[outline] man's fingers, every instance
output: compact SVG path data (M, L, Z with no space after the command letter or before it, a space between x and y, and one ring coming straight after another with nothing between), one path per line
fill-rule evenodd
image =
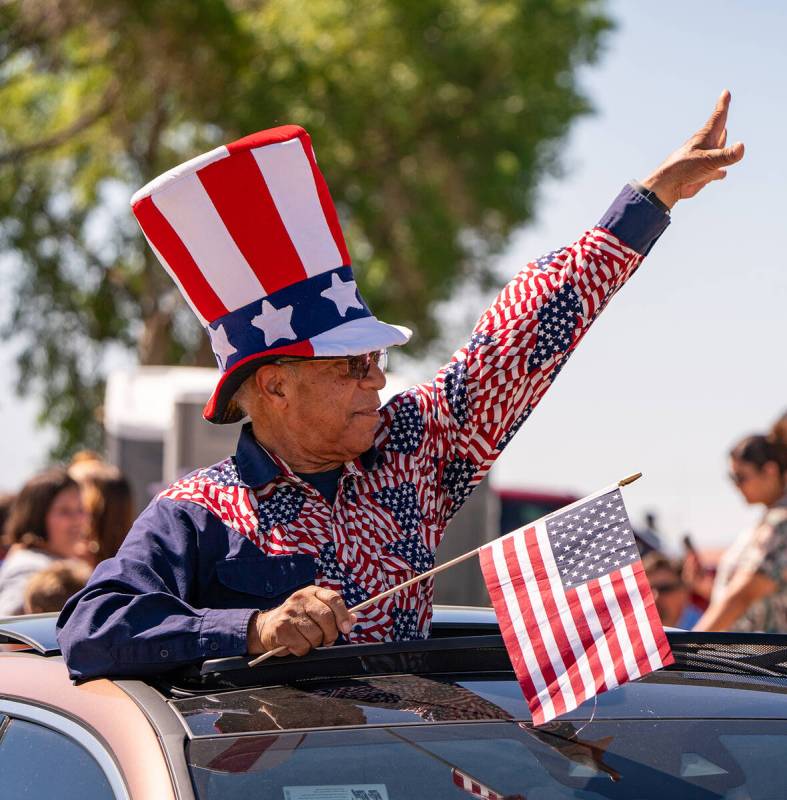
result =
M729 106L731 98L730 92L725 89L721 94L714 109L708 121L701 131L703 143L707 145L716 145L719 141L723 131L725 130Z
M702 181L686 185L683 190L682 195L683 199L687 199L694 196L709 183L718 180L724 179L728 172L724 169L718 169L709 174L702 179Z
M726 127L722 132L716 145L717 148L723 148L726 146L727 138L727 132L728 134Z
M731 146L707 151L705 152L704 156L707 162L717 168L721 168L725 166L729 166L736 163L742 159L745 151L744 143L738 142Z
M306 654L311 650L313 646L311 642L303 633L302 626L288 622L277 626L275 630L275 641L274 645L271 649L282 646L287 648L289 653L298 656L302 656Z
M306 612L303 616L299 616L294 622L295 627L300 634L308 643L311 649L321 646L324 642L324 633L322 628L318 622L312 617L307 607Z
M341 596L332 590L321 588L315 593L315 597L321 601L330 608L336 621L336 626L343 634L349 634L355 621L355 615L351 615L346 606Z
M326 604L315 597L312 603L306 605L306 611L312 621L318 626L321 636L320 644L328 646L332 645L338 637L338 628L335 616L331 608Z

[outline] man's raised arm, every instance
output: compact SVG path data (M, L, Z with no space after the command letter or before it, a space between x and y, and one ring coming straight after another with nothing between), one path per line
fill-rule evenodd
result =
M414 413L401 406L416 404L426 430L421 443L435 462L441 495L439 513L444 520L452 517L538 403L570 355L604 307L637 268L669 223L669 212L678 200L693 197L708 183L726 177L726 168L743 158L743 143L726 147L726 123L731 94L724 91L707 123L641 182L627 184L597 225L573 243L528 264L501 292L476 325L469 342L441 369L432 383L419 385L395 401L388 414Z

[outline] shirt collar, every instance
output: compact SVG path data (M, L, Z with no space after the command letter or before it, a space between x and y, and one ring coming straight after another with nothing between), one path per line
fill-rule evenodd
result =
M254 435L251 422L243 424L236 451L236 463L240 480L247 486L253 488L262 486L270 482L279 475L286 471L283 464L258 443ZM350 463L360 471L370 471L380 466L384 459L382 452L373 446Z
M243 424L236 451L236 461L239 477L245 485L254 488L267 484L281 473L282 469L273 457L259 444L254 435L251 422Z

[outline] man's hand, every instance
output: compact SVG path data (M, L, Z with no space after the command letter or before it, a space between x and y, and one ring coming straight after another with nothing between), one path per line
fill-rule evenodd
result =
M347 635L358 618L348 611L340 595L331 590L314 586L309 586L297 591L286 600L284 604L273 610L254 614L249 623L247 635L248 651L250 655L261 654L280 647L288 648L279 655L304 655L315 647L332 645L338 637L340 631Z
M646 188L654 191L660 200L671 209L678 200L694 197L707 183L725 178L727 167L741 160L744 154L744 145L740 141L729 147L725 147L727 137L726 122L731 95L726 89L721 95L707 123L664 161L643 183Z

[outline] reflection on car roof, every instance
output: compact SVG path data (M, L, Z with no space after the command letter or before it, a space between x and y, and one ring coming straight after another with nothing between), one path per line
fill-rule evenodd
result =
M210 737L241 734L387 725L413 725L455 722L530 721L530 712L514 677L473 675L430 677L411 675L398 675L338 680L320 680L199 695L170 701L181 716L192 737ZM679 718L745 716L763 719L787 719L787 686L783 679L758 678L756 683L746 676L728 676L662 671L599 696L596 703L591 699L563 719L586 720L595 709L595 719Z

